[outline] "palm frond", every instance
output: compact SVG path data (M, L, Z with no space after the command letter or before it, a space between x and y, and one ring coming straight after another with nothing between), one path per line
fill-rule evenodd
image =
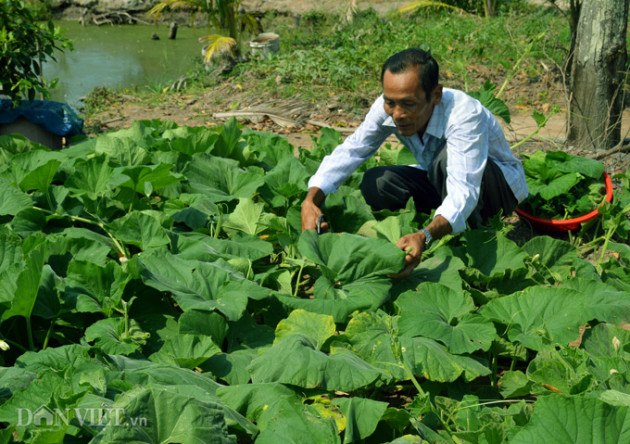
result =
M218 56L225 53L230 53L236 45L236 40L233 38L220 35L216 34L204 36L199 38L199 42L210 42L208 46L205 49L204 61L209 62L214 55Z
M156 22L163 11L169 7L173 9L181 8L187 6L194 8L199 8L198 1L192 0L165 0L157 4L147 12L147 16L153 16Z
M239 19L242 24L244 24L248 31L252 33L257 32L261 30L261 27L255 16L251 14L248 13L243 15L239 16Z

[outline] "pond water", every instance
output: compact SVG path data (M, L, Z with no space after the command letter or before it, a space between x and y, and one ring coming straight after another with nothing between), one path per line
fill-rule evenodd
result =
M187 73L201 59L201 46L197 38L207 33L206 29L196 29L186 26L180 26L175 40L168 40L168 25L105 25L101 26L89 25L82 27L78 22L68 21L60 21L55 24L66 31L65 35L73 40L74 50L56 54L57 61L49 61L44 64L44 75L46 79L59 78L58 87L51 91L51 100L65 102L77 109L81 104L79 99L85 96L97 86L133 88L133 86L164 87ZM159 40L151 40L153 32L160 36Z

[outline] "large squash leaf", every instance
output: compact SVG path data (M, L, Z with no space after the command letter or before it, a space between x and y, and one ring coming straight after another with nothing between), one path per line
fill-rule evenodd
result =
M404 265L404 252L394 244L382 239L368 239L360 236L344 233L339 234L329 233L318 235L313 231L306 231L299 237L298 248L302 254L320 266L327 279L333 282L341 281L341 285L363 279L384 276L391 273L398 273Z
M210 401L204 402L184 396L167 389L155 387L137 387L119 396L113 404L113 408L119 409L123 413L118 424L114 422L109 424L95 439L101 442L108 442L167 443L171 442L190 443L208 442L220 444L227 443L236 443L236 437L229 434L223 409L220 405Z
M256 384L238 385L219 388L216 393L225 403L257 424L261 432L256 441L259 444L295 443L314 444L327 443L334 444L340 442L333 418L327 417L322 417L315 408L307 404L291 389L281 384L272 383L268 384Z
M270 291L247 280L230 269L217 263L184 260L164 251L157 251L147 254L143 254L139 262L142 267L141 275L145 284L162 291L168 291L172 293L180 306L184 311L192 309L211 311L215 310L221 312L230 320L236 320L240 318L246 307L248 298L261 299L269 295Z
M463 375L466 380L472 380L480 376L489 374L490 370L479 362L469 357L452 355L447 351L445 347L428 338L400 336L397 324L397 318L388 316L382 313L360 313L353 316L346 329L345 334L354 351L364 360L385 372L392 381L408 380L409 376L404 366L415 375L434 381L447 382L453 381Z
M508 338L512 341L517 341L534 350L540 350L544 344L554 343L567 344L579 337L579 327L588 321L595 319L605 321L619 319L630 314L630 301L625 293L612 289L604 284L588 281L572 282L570 288L556 287L530 287L523 292L493 300L481 309L481 314L487 318L505 325ZM581 285L586 292L576 291L575 287ZM593 293L594 288L601 290Z
M401 317L398 323L399 332L403 336L422 336L440 341L446 345L451 353L457 354L473 352L480 349L486 351L490 348L496 332L492 322L474 313L476 308L470 296L461 291L457 292L440 284L426 283L419 287L417 291L410 291L401 295L396 302Z
M572 444L580 442L596 444L630 442L630 415L627 406L614 406L597 399L574 396L551 395L539 399L535 405L533 415L529 423L509 441L515 444L525 444L551 442L558 444Z
M277 382L294 385L305 388L322 388L330 390L352 391L370 384L380 376L381 372L361 359L355 354L346 349L332 350L330 355L315 349L309 339L299 334L294 334L285 338L266 351L252 362L249 368L254 383ZM286 364L291 361L291 365Z

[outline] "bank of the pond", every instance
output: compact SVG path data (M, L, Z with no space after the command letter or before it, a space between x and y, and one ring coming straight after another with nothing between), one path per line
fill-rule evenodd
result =
M57 61L47 62L44 67L44 74L47 79L59 78L58 88L51 91L51 99L67 103L76 108L80 105L79 99L85 96L96 87L103 86L110 88L162 88L184 75L200 61L201 46L197 39L208 32L204 29L195 29L185 26L179 28L175 40L168 40L168 25L133 25L81 26L78 22L68 21L60 21L55 24L66 31L66 36L73 40L74 50L57 55ZM151 38L155 32L160 40L155 40Z

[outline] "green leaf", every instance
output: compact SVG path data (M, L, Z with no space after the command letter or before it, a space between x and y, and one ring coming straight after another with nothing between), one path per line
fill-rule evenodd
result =
M96 265L101 266L107 262L108 256L115 247L111 239L105 235L83 228L69 227L57 233L47 235L46 239L48 246L48 263L55 269L58 274L65 275L69 262L73 260L89 262Z
M519 270L525 267L524 262L528 255L523 251L513 242L500 233L496 232L477 230L471 230L463 234L466 244L466 253L471 263L468 265L477 269L486 276L491 277L501 276L509 270Z
M223 344L228 331L228 327L226 319L218 313L212 312L193 310L188 310L180 315L178 322L179 333L184 334L192 334L209 336L215 344Z
M65 181L65 186L73 192L72 195L77 196L87 195L91 199L96 199L108 194L111 190L109 183L114 173L114 169L109 166L107 155L102 155L86 159L79 158L74 164L75 172Z
M518 341L530 349L539 350L546 344L554 343L567 344L579 337L579 327L589 321L596 319L600 321L611 321L620 320L630 309L630 303L624 292L617 291L604 284L574 279L577 283L566 284L562 287L529 287L523 293L499 298L491 301L481 309L481 315L507 326L507 336L512 341ZM582 284L584 290L577 290L568 286L577 286Z
M159 362L167 364L173 364L182 367L193 369L197 367L214 355L221 352L221 349L213 342L211 338L203 335L185 334L180 334L168 339L157 353L151 355L150 359L155 362Z
M219 137L219 135L210 131L206 128L202 127L189 127L183 126L163 131L162 138L169 143L164 145L164 149L168 149L192 156L197 153L210 151Z
M544 125L546 119L544 114L540 112L533 108L532 113L532 117L535 121L538 127L539 126L540 127Z
M583 350L564 347L547 346L538 352L536 356L529 364L527 370L528 378L533 382L543 385L543 389L538 391L545 393L549 391L544 385L551 386L563 393L568 394L578 394L583 393L590 389L595 382L593 377L589 372L587 367L588 361L588 355Z
M19 213L20 211L33 206L33 202L30 196L10 185L9 182L4 179L0 178L0 215L11 215L13 216Z
M233 239L225 239L213 238L201 233L179 233L175 248L180 258L185 259L191 259L211 262L220 258L227 259L237 258L248 259L251 261L256 261L273 254L273 245L269 242L264 241L257 237L253 236L234 237Z
M327 339L336 334L336 327L332 316L327 316L308 312L304 310L293 310L288 317L280 321L276 328L274 345L286 338L293 335L300 335L308 339L315 350L320 350Z
M138 246L143 250L167 245L171 242L165 230L155 218L147 214L137 211L133 211L120 218L113 221L110 225L114 230L114 236L127 243Z
M33 208L25 208L16 214L10 224L11 229L22 237L26 238L32 234L39 233L43 231L48 221L47 215L43 211Z
M209 311L216 310L221 312L230 320L238 320L245 310L248 298L257 299L263 299L269 294L269 290L259 286L252 282L244 279L231 270L216 263L183 260L169 253L156 251L150 254L143 254L140 261L143 268L141 275L145 284L162 291L171 291L181 308L185 311L193 309Z
M604 165L601 161L592 159L585 157L573 155L569 155L553 165L560 171L568 173L573 172L595 179L600 179L604 171ZM556 152L547 152L547 159L554 159Z
M251 154L245 142L241 140L242 138L242 132L235 118L231 118L223 125L218 129L220 130L219 137L214 146L212 154L216 156L234 159L238 161L241 166L245 166L248 162Z
M14 285L13 296L11 303L11 308L2 313L2 319L5 320L15 316L22 316L26 318L30 318L34 307L39 289L44 263L44 256L43 247L40 246L31 252L25 259L24 264L18 275ZM9 286L14 284L11 280ZM1 290L8 290L6 287ZM0 299L5 300L6 296Z
M323 418L314 407L307 404L291 389L281 384L252 384L224 387L217 389L217 395L227 404L257 424L261 431L256 441L259 444L295 443L314 444L327 443L334 444L340 442L333 418Z
M485 365L470 357L453 355L448 352L445 347L432 340L427 338L417 337L413 338L401 337L400 341L402 349L403 358L408 364L415 375L420 376L432 381L446 382L450 382L454 381L461 376L467 381L471 381L481 376L487 376L492 372Z
M0 272L3 272L8 269L13 265L22 261L23 260L22 239L15 234L5 233L0 233Z
M204 402L181 395L168 389L155 387L137 387L120 395L113 404L113 408L118 409L123 413L118 424L112 423L96 436L95 440L102 442L171 443L176 442L186 444L203 442L222 443L236 443L236 437L229 434L222 406L210 401Z
M555 239L548 236L536 236L528 241L522 248L532 256L538 257L534 264L539 272L549 279L560 282L572 278L572 271L574 270L577 256L576 249L573 245L568 242L559 239Z
M449 250L447 246L443 246L435 252L433 256L428 259L421 262L408 278L402 279L397 279L393 281L391 293L394 297L409 290L414 290L424 282L433 282L438 283L457 291L461 291L463 285L463 281L460 272L466 265Z
M335 323L345 323L354 311L374 311L389 299L389 289L391 285L391 281L385 278L377 279L378 278L363 279L339 286L322 276L315 282L313 298L305 298L288 296L280 294L276 296L282 303L290 307L333 316Z
M94 150L95 155L105 154L111 159L112 165L125 166L146 164L150 158L150 154L141 146L137 143L138 139L135 140L125 135L124 131L119 131L114 133L103 135L96 139ZM134 122L134 125L138 125L138 122Z
M540 398L536 403L530 422L509 441L516 444L551 442L559 444L572 444L578 442L586 442L594 444L624 442L630 434L630 417L627 406L613 406L600 400L574 396L551 395Z
M585 331L583 339L583 345L584 349L590 358L590 372L600 384L605 384L607 387L626 392L630 386L630 354L627 349L630 349L630 332L624 328L608 324L599 324L591 329Z
M354 351L364 360L385 372L392 381L401 381L409 379L409 374L404 370L403 363L414 374L430 380L443 382L455 380L463 374L468 381L490 373L489 369L473 359L468 357L451 355L445 348L433 340L425 338L419 338L399 337L398 329L396 323L397 318L375 313L360 313L354 315L346 329L345 334Z
M554 179L539 189L538 193L544 200L550 200L555 197L569 193L572 188L581 180L579 173L567 173Z
M113 185L130 188L138 193L149 196L155 191L159 190L176 183L183 179L182 175L169 171L173 168L172 164L162 164L156 165L138 165L127 167L120 167L115 170L115 175L110 182Z
M253 383L260 383L277 382L294 385L305 388L322 388L329 390L351 391L370 384L380 376L380 371L362 360L350 351L341 349L329 355L314 349L309 339L300 335L291 335L273 346L252 362L249 368ZM290 361L292 365L285 364Z
M363 398L353 397L351 398L337 398L333 400L333 404L339 406L346 419L346 426L344 434L344 444L349 443L357 442L367 438L374 432L381 418L388 407L388 403Z
M240 198L238 204L232 213L228 217L223 226L223 228L229 235L233 235L236 232L242 232L251 235L256 235L264 231L265 227L261 220L265 205L262 203L254 203L252 199L248 198Z
M499 383L499 391L504 398L520 397L529 395L533 384L523 372L519 371L507 371L502 376Z
M282 158L278 163L268 174L264 176L264 181L271 189L285 197L291 197L297 194L307 191L307 182L310 175L300 161L295 157L290 155Z
M140 329L137 323L133 320L129 320L127 326L124 318L109 318L97 321L85 330L85 339L89 342L93 342L104 351L111 354L121 354L125 355L133 353L142 345L146 342L147 334Z
M396 245L381 239L369 239L346 233L337 234L329 233L318 235L313 231L302 232L298 244L298 248L303 255L321 266L324 274L331 282L351 283L361 279L384 276L391 273L398 273L404 266L404 253Z
M481 104L494 114L500 117L508 124L510 124L510 113L509 109L505 103L494 95L494 91L496 90L496 86L490 80L486 80L479 91L468 91L467 94L481 102Z
M21 190L26 192L34 190L45 192L47 191L64 157L62 153L42 150L35 150L22 153L14 156L11 162L12 171L15 181L19 186Z
M293 157L294 148L287 140L284 136L268 132L250 131L247 130L243 136L247 142L249 150L257 155L260 165L267 171L272 170L279 162L287 157Z
M65 298L68 303L74 302L77 312L100 312L107 316L111 315L114 309L119 306L125 287L132 277L125 273L117 263L113 261L108 262L104 267L99 266L89 262L75 260L70 262L65 283Z
M245 169L240 168L238 161L214 156L205 153L193 156L184 173L189 182L192 191L206 195L213 202L219 202L242 198L252 198L258 188L262 186L264 182L263 170L256 167Z
M489 349L496 334L492 322L472 312L476 309L471 297L461 291L457 292L440 284L426 283L420 286L416 292L408 292L401 295L395 302L401 316L398 323L399 333L404 336L422 336L441 341L447 346L450 352L455 354L470 353L480 349L485 351Z
M203 370L211 372L217 378L226 382L231 385L246 384L251 380L249 371L247 369L249 365L258 355L256 350L243 349L245 350L237 350L230 353L220 353L213 356L206 361L202 366Z
M334 193L329 194L326 199L323 210L332 231L339 233L343 232L348 233L355 233L368 221L374 220L374 216L371 207L365 202L357 183L357 188L352 188L345 185L341 187Z

